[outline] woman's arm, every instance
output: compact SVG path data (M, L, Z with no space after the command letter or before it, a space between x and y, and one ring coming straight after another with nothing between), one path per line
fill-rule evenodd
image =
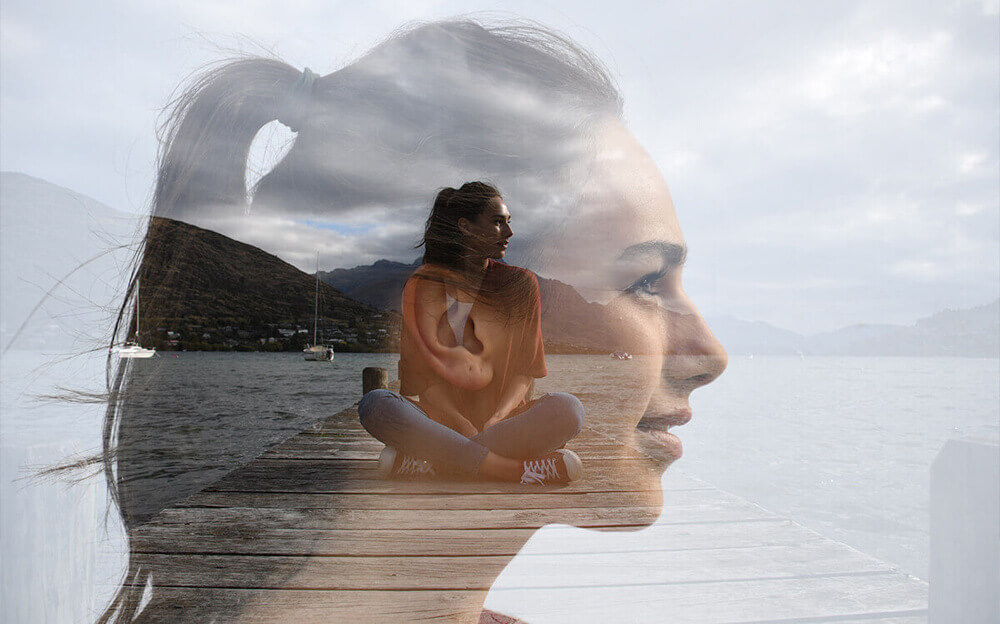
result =
M499 401L494 413L483 426L484 430L508 417L515 408L520 405L526 397L531 385L533 378L526 375L515 375L511 383L504 387Z
M446 315L445 289L444 284L433 279L410 278L404 287L402 303L403 320L424 360L436 375L455 386L464 390L477 391L488 385L493 376L493 368L488 359L481 354L474 354L463 346L442 342L439 331Z

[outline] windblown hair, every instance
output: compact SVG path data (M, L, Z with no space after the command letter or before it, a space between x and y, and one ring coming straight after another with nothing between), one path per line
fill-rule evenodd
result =
M464 241L466 237L461 230L459 223L462 218L472 222L483 212L492 199L502 197L494 186L478 181L464 183L459 189L448 187L441 190L437 195L426 223L424 235L420 245L425 248L423 262L436 264L458 270L463 267L463 262L470 251Z
M498 318L506 323L525 317L534 303L535 286L519 272L513 272L503 279L491 279L488 283L475 276L465 275L465 259L475 251L470 248L467 235L460 228L460 219L473 221L482 213L493 198L503 198L495 186L479 181L471 181L458 188L445 187L437 195L426 223L424 236L418 247L424 246L423 263L452 269L448 272L418 272L413 275L421 279L432 279L449 283L465 290L492 309Z
M531 23L485 27L471 20L429 23L396 33L356 61L332 73L317 77L274 59L249 57L226 61L202 73L168 105L168 115L159 135L162 142L151 216L198 222L253 212L296 217L342 215L378 206L417 211L429 195L428 181L495 179L516 197L535 200L552 195L557 184L572 180L588 167L591 150L587 131L597 120L621 116L622 100L611 78L598 59L563 36ZM144 493L131 480L127 465L132 436L143 436L142 410L130 410L126 397L135 389L128 365L109 358L103 461L112 500L118 505L128 536L156 510L138 509ZM451 264L454 256L451 222L442 215L471 214L480 199L499 195L494 186L466 186L438 194L424 237L425 261ZM247 159L255 135L275 119L298 132L287 154L257 183L248 206ZM152 571L131 552L124 583L98 622L128 623L135 618ZM182 240L166 253L156 248L159 239L147 236L114 327L114 343L144 328L135 327L134 287L149 257L182 259L188 250ZM169 292L184 276L166 269L162 283L143 282L143 321L147 322L161 292Z

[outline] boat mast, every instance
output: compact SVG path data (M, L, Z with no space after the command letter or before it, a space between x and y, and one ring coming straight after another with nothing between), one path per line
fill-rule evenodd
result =
M139 334L140 320L139 316L140 312L139 297L139 279L137 276L136 281L136 331L135 338L136 344L141 344L140 341Z
M318 265L318 251L316 257L316 286L314 310L314 335L313 346L317 345L317 338L318 316L318 296L319 288Z

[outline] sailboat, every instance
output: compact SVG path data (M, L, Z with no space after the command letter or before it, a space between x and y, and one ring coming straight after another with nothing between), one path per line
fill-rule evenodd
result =
M156 352L154 348L143 348L139 341L139 312L140 308L139 301L139 283L137 279L136 286L136 333L135 340L127 341L124 346L118 347L114 349L118 354L120 359L144 359L153 357Z
M316 270L316 285L314 311L314 330L313 345L306 347L303 351L305 361L332 361L334 358L334 350L332 346L318 344L318 306L319 288L318 253L317 251Z

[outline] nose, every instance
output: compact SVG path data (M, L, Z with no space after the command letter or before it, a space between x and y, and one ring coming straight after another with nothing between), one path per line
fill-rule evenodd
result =
M665 312L666 318L667 346L664 372L673 384L688 392L713 381L720 376L728 365L728 356L724 348L712 333L701 314L692 306L689 310Z
M511 227L510 227L509 223L504 223L502 231L502 234L504 238L510 238L513 234Z

